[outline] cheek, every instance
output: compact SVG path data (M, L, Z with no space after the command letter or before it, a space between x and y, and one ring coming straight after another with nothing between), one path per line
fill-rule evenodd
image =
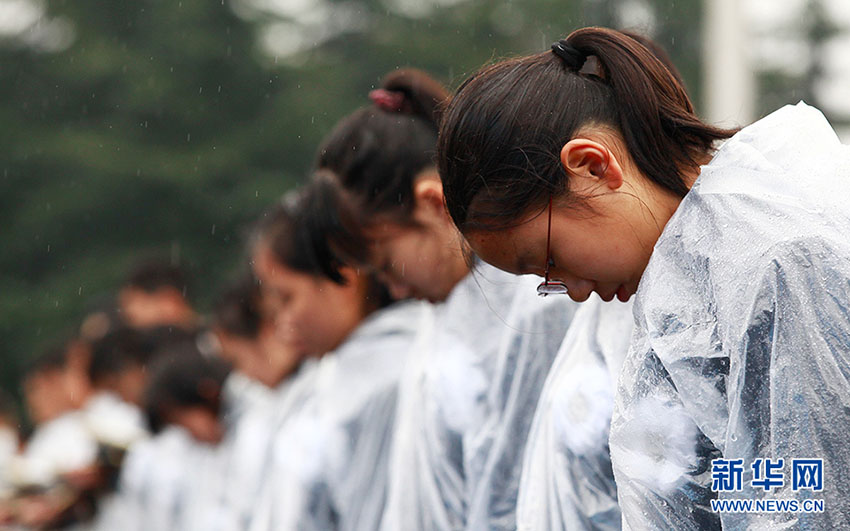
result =
M334 320L338 306L326 292L316 289L299 294L292 304L289 312L291 325L294 329L294 333L303 338L312 339L316 338L321 339L327 329Z
M552 251L556 266L556 270L562 270L571 275L600 282L622 282L630 276L629 271L633 269L634 251L627 243L613 238L609 235L596 235L586 233L574 235L566 245L560 245Z
M412 269L414 273L420 269L427 268L440 261L445 252L445 248L448 243L442 240L434 234L423 229L410 229L402 236L396 239L393 249L393 258L398 266L404 265L406 269Z
M500 232L486 232L486 233L467 235L467 242L477 257L498 269L516 274L524 274L530 271L515 271L519 256L535 256L526 246L530 248L533 240L528 236L520 240L523 245L519 245L516 238L509 238ZM541 274L546 256L541 256L539 262ZM534 263L526 265L531 268L535 268L539 264Z

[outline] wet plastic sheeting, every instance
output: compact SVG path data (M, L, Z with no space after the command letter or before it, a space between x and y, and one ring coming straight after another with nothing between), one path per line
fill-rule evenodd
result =
M595 295L580 307L563 342L542 393L526 448L517 514L518 528L525 531L587 530L596 529L619 530L622 526L608 444L609 427L613 410L615 388L620 368L628 350L633 328L632 304L616 302L605 303Z
M624 366L610 440L625 528L699 529L708 527L772 529L785 525L826 529L843 528L850 519L850 453L846 450L850 421L850 215L850 148L841 145L820 112L803 104L784 108L744 129L724 145L708 165L663 232L642 279L635 306L637 335ZM711 498L730 499L825 500L824 513L715 513L710 509ZM712 459L743 459L742 491L717 493L712 490ZM792 459L823 458L823 491L792 490ZM755 458L785 459L784 485L767 490L751 485Z
M318 363L307 386L296 381L291 392L299 397L293 411L282 425L275 438L266 488L252 529L321 530L371 530L377 528L384 506L390 439L395 418L399 378L410 353L413 340L424 311L422 303L402 303L380 311L370 317L334 352L326 355Z
M515 509L524 447L534 410L551 364L577 306L566 297L541 299L535 294L539 278L513 276L482 263L456 287L446 301L432 310L427 326L419 336L410 365L403 379L391 465L389 498L382 525L383 530L516 529Z

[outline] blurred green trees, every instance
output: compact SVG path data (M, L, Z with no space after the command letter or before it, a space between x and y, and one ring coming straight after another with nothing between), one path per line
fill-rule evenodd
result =
M0 224L2 231L0 265L0 386L15 391L22 362L48 344L71 335L92 302L111 295L133 261L153 253L180 261L190 270L195 301L203 310L242 257L241 234L247 223L275 198L306 177L316 145L337 119L366 102L366 94L388 70L408 65L426 68L453 87L483 63L502 56L548 49L550 43L575 28L589 24L639 26L643 22L613 0L488 2L483 0L426 1L182 0L170 2L135 0L59 0L38 4L47 10L42 21L25 33L0 39ZM651 2L658 38L682 70L692 92L699 86L699 0L659 1Z

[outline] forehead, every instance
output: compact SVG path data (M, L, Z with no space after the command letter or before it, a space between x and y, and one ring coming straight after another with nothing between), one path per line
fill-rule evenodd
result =
M291 286L303 284L311 282L315 280L313 276L309 274L294 270L279 262L269 247L265 246L260 248L255 256L254 268L257 275L266 283L271 283L279 287L283 285Z
M407 233L412 227L402 225L389 219L384 216L378 216L373 222L363 227L363 235L373 244L382 244Z
M363 257L366 261L365 265L373 265L377 262L387 257L388 253L392 254L393 250L397 250L397 244L403 241L404 237L412 235L416 228L412 226L402 225L390 221L380 220L371 224L363 229L363 233L368 243L368 248Z

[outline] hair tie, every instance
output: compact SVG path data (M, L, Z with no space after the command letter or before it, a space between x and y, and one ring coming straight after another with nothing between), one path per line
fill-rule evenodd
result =
M566 40L560 40L552 45L551 49L554 54L559 57L568 68L573 71L577 71L581 69L587 58L584 54L577 49Z
M383 110L390 112L401 112L405 110L405 97L404 93L396 91L389 91L385 89L376 89L369 92L369 97L374 103L378 107Z

